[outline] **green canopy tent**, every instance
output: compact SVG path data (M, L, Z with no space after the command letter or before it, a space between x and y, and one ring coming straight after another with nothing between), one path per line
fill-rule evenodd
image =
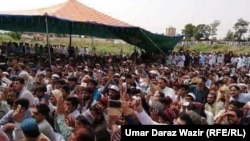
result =
M5 30L12 31L31 32L50 33L67 34L84 35L103 38L121 39L128 43L136 46L148 52L165 52L172 49L180 40L182 40L183 36L179 36L169 37L164 35L156 34L150 32L146 30L139 27L132 26L126 23L113 18L95 10L84 5L75 0L70 0L66 2L55 6L41 9L22 11L0 12L0 29Z

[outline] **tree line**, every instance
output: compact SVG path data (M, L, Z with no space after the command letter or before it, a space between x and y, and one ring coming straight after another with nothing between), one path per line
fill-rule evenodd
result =
M219 20L215 20L213 23L209 24L200 24L196 26L191 23L185 25L184 30L183 28L182 33L184 36L185 41L198 40L196 41L206 40L210 40L211 37L217 35L217 29L221 22ZM250 34L249 23L249 22L241 18L237 20L233 27L233 30L229 29L223 40L228 41L250 41L250 35L249 37L243 36L249 32Z

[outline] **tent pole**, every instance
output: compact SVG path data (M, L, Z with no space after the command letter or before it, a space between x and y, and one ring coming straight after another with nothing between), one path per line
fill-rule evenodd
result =
M70 26L69 29L69 47L71 47L72 43L72 22L70 22L69 25Z
M94 38L95 37L91 36L91 53L93 56L94 52Z
M46 36L47 44L48 48L49 60L50 67L52 67L51 62L51 54L50 50L49 37L48 24L47 15L45 16L46 30Z

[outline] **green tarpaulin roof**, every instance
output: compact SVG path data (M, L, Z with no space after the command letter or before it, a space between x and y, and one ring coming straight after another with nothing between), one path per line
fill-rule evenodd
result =
M150 32L142 28L138 27L132 26L126 23L113 18L88 7L80 3L75 0L70 0L62 4L51 7L41 9L24 11L19 11L0 13L0 29L5 30L12 31L31 32L35 32L46 33L46 21L47 19L48 31L50 33L67 34L84 35L105 38L121 39L128 43L136 46L148 52L157 52L161 51L165 52L171 49L181 40L182 40L183 36L174 36L169 37L164 35L156 34Z

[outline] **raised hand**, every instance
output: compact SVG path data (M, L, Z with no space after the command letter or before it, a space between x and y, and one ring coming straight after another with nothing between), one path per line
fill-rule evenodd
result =
M65 113L64 104L63 96L60 96L57 102L57 114L60 115L64 114Z
M25 110L23 109L21 105L18 105L16 109L15 111L14 109L13 118L15 122L21 122L22 120L22 118L24 115Z

